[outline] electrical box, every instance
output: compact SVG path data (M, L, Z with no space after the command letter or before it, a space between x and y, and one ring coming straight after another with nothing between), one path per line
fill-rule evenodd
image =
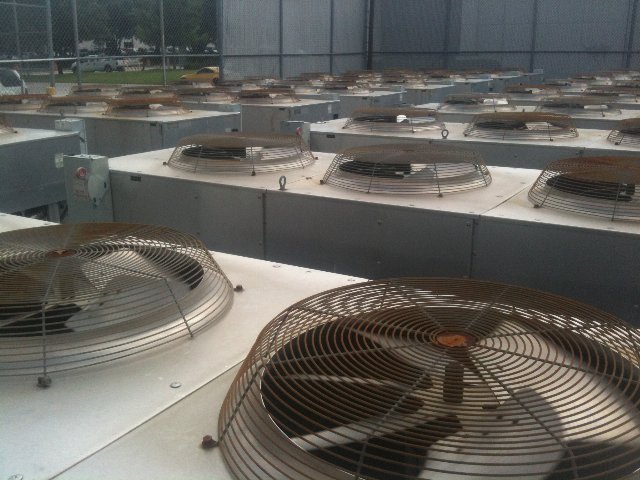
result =
M63 160L65 184L68 208L68 221L72 223L85 222L106 222L113 221L113 209L109 174L108 157L93 155L75 155L73 156L65 156Z

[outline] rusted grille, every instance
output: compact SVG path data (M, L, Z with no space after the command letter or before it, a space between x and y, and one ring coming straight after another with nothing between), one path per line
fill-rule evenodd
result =
M143 96L139 98L135 97L128 97L109 99L107 101L108 107L104 115L123 117L151 117L156 116L186 114L190 112L175 95L169 95L165 94L165 96Z
M557 85L543 84L521 84L519 85L508 85L505 87L505 91L507 94L511 94L530 95L534 96L545 95L560 95L560 89Z
M461 111L468 112L487 112L516 111L516 106L511 104L509 95L503 94L479 93L461 93L459 94L449 94L439 109L444 112L457 112Z
M176 88L172 91L183 101L201 102L206 102L229 103L234 99L234 95L225 89L214 87L179 87L181 88Z
M52 372L74 369L133 355L178 339L193 336L223 314L232 302L232 291L229 281L201 242L192 236L167 228L133 224L95 223L51 226L14 231L0 234L0 375L41 374L45 377Z
M331 81L327 81L324 85L324 89L330 92L333 91L339 92L354 93L369 93L370 91L369 85L365 82L357 81L355 79L343 78L336 78Z
M377 146L357 147L344 150L337 155L324 176L323 183L337 187L369 193L412 194L434 194L439 196L488 186L491 182L491 176L480 154L472 151L442 145L424 144L386 144Z
M625 145L640 146L640 118L635 118L631 119L621 120L609 134L607 140L617 145Z
M588 95L604 97L614 97L615 99L626 100L637 102L640 95L640 84L635 87L627 85L626 86L620 85L603 85L605 86L589 87L584 91L584 95Z
M189 171L207 173L243 173L252 174L304 167L314 162L314 156L299 135L291 134L256 134L231 132L224 134L204 134L192 136L182 139L172 154L168 162L169 166Z
M537 207L546 207L589 215L607 217L613 220L640 220L640 200L636 195L636 184L640 184L640 157L577 157L553 161L543 171L529 192L529 199Z
M400 278L368 282L331 290L300 301L282 312L262 331L233 382L219 414L218 431L223 457L237 479L367 479L470 478L612 480L628 475L640 468L640 336L635 329L609 314L570 299L522 287L463 279Z
M69 95L65 96L52 96L45 99L38 111L50 113L71 113L94 112L101 112L105 110L107 101L109 101L109 97L94 95Z
M0 95L0 109L5 110L17 111L18 110L35 110L40 108L43 102L49 99L49 95L43 94L21 94L17 95Z
M439 120L437 111L430 109L422 108L400 107L391 107L383 108L369 107L354 110L351 117L343 127L344 129L374 131L406 131L415 132L429 130L446 130L445 124Z
M157 85L148 85L144 86L134 86L122 87L119 91L117 98L135 98L158 97L165 97L172 94L170 89L171 88Z
M254 89L243 89L237 94L236 101L242 104L272 104L295 103L299 102L301 100L295 95L295 91L291 88L283 88L279 89L273 88L256 88Z
M578 136L578 132L569 116L565 115L555 114L524 112L486 113L476 115L464 132L465 136L495 139L518 139L527 140L546 139L552 141L556 138L570 138Z
M90 95L95 95L109 97L115 96L124 88L126 88L121 85L113 84L85 84L81 85L74 85L71 87L70 94L73 95L81 95L85 96Z
M611 105L612 99L607 97L587 96L576 96L566 95L564 96L549 97L542 99L536 109L537 112L546 112L559 113L574 116L586 116L595 115L606 116L621 115L620 109L615 108Z

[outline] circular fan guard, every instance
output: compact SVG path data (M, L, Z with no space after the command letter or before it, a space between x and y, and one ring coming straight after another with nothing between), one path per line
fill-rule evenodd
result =
M338 153L324 176L323 183L343 188L369 193L422 194L436 194L440 196L446 193L454 193L487 186L491 183L491 176L480 154L470 151L442 145L424 144L387 144L383 145L351 148Z
M229 391L219 414L218 431L223 455L234 476L243 479L377 479L458 478L617 479L637 470L640 465L639 333L608 314L569 299L524 288L470 280L406 278L368 282L325 292L297 303L278 315L260 334Z
M529 191L529 199L537 207L546 207L620 220L640 220L640 200L636 195L636 185L640 183L640 157L577 157L553 161L545 169Z
M165 96L153 96L131 97L113 98L107 100L108 107L104 114L109 116L126 117L151 117L169 115L178 115L185 114L190 112L175 95L167 95Z
M99 112L105 111L106 103L109 99L109 97L97 95L66 95L68 96L48 97L43 102L38 111L50 113L66 113Z
M561 113L574 116L579 115L599 115L603 116L610 115L621 115L620 109L613 108L610 104L611 98L591 96L558 96L556 97L549 97L541 100L535 111L538 112L550 112Z
M460 93L458 94L451 94L447 96L444 103L440 106L439 110L444 111L465 111L488 112L515 111L517 107L510 103L510 98L504 94L476 93Z
M352 114L343 127L344 129L374 131L395 131L400 130L414 132L429 130L438 130L445 131L446 127L444 123L438 119L437 111L431 109L419 108L389 107L383 108L370 107L355 109Z
M570 138L578 136L578 132L569 116L557 114L522 112L497 112L495 113L485 113L476 115L473 120L466 128L464 132L465 136L496 139L548 140L552 141L556 138Z
M0 95L0 108L3 110L9 110L13 111L18 110L34 110L39 109L42 103L49 98L49 95L43 94L20 94L18 95Z
M263 173L308 166L315 160L311 152L300 136L293 134L256 134L234 132L222 134L201 134L183 138L172 154L167 164L172 167L193 172L214 173Z
M609 134L607 140L617 145L627 145L640 146L640 118L636 118L632 119L621 120Z
M167 228L132 224L97 223L51 226L13 231L0 234L0 376L41 373L45 377L51 372L68 370L106 362L136 354L181 338L192 336L222 315L232 303L232 290L229 281L201 242L194 237Z
M181 87L174 89L175 94L181 99L186 101L209 102L219 102L230 103L235 96L225 89L214 87Z
M285 88L278 89L274 88L256 88L252 89L244 89L239 92L236 101L243 104L270 104L293 103L300 102L300 99L295 95L295 91L290 88L285 89Z

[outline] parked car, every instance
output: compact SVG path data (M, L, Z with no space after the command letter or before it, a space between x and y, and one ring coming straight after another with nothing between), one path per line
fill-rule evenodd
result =
M194 73L182 75L180 78L182 80L188 81L196 83L217 83L220 76L219 67L215 66L208 66L200 69Z
M92 72L101 71L110 72L117 69L116 61L110 58L100 58L95 55L89 55L91 56L84 57L80 59L80 71L85 72ZM78 67L77 62L73 62L71 66L72 71L75 73Z
M0 68L0 95L13 95L17 94L28 93L27 87L17 71L9 68Z

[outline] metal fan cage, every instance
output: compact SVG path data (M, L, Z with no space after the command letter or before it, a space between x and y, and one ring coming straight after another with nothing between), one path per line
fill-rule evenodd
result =
M455 112L463 111L476 112L488 112L515 111L517 107L512 104L509 96L501 93L477 93L472 92L468 93L449 94L439 108L439 110L444 112L448 111Z
M343 129L370 131L402 131L417 132L431 130L439 130L445 133L446 129L445 124L438 117L438 112L432 109L405 107L369 107L355 109L352 114L343 127ZM448 131L444 135L448 135Z
M626 87L614 85L607 86L589 87L584 91L584 95L604 97L613 97L617 100L630 100L637 102L640 95L640 86L634 87Z
M218 432L223 458L237 479L408 479L429 478L614 480L625 477L640 468L640 333L611 315L570 299L521 287L463 279L400 278L368 282L327 291L298 302L277 316L260 334L230 388L219 415Z
M614 129L608 135L607 140L617 145L623 145L640 146L640 118L633 118L619 121Z
M464 131L464 136L503 140L507 139L526 140L548 140L552 141L557 138L573 138L579 135L570 116L558 114L526 112L505 112L503 113L484 113L476 115Z
M246 173L250 174L265 173L289 169L306 167L314 162L315 158L300 136L293 134L259 134L235 132L221 134L201 134L183 138L172 154L167 164L172 167L193 172L210 173Z
M333 80L325 82L323 87L325 91L332 92L342 92L358 94L368 93L371 91L369 86L367 83L348 78L334 78Z
M181 88L176 88L172 91L182 100L185 101L206 102L229 103L234 100L234 95L225 89L223 89L216 87L179 87Z
M96 223L48 226L0 233L0 376L41 374L44 379L51 373L99 364L134 355L179 339L192 337L221 316L231 306L233 290L225 275L201 242L194 237L168 228L135 224Z
M140 85L138 86L129 86L123 87L118 91L117 98L134 98L157 97L165 97L172 94L168 87L157 85Z
M559 95L561 91L559 86L555 85L543 84L522 84L518 85L507 85L505 88L505 93L509 94L530 95L534 97L543 96L541 95L547 96L550 94Z
M543 171L529 191L529 200L537 207L546 207L588 215L606 217L612 220L640 220L640 198L636 194L636 185L640 184L640 157L577 157L553 161Z
M107 108L104 114L109 116L124 117L151 117L169 115L176 115L185 114L190 112L175 95L169 95L165 94L165 96L144 96L140 98L131 97L113 98L107 100Z
M35 110L39 109L43 102L49 98L49 95L43 94L19 94L17 95L0 95L0 109L13 111L22 110Z
M86 96L88 95L109 96L109 97L116 96L123 88L127 88L121 85L115 84L84 84L82 85L74 85L71 87L70 94L73 95L82 95Z
M335 157L323 179L323 183L342 188L370 193L413 194L435 194L441 196L488 186L491 182L491 176L481 155L472 151L442 145L426 144L386 144L375 146L356 147L344 150Z
M295 94L294 89L290 88L260 88L262 87L249 89L244 88L238 92L235 101L244 104L277 104L296 103L301 101Z
M565 96L548 97L541 100L535 110L537 112L542 112L559 113L574 116L588 116L599 115L603 117L608 116L621 115L621 110L611 105L611 98L607 97L599 97L590 95L584 96L579 96L563 95Z
M9 122L4 115L0 115L0 135L3 135L13 133L17 133L17 131L12 128Z
M109 97L94 95L69 95L65 96L49 96L43 101L39 109L40 112L65 114L68 113L79 113L102 112L106 110L106 104L109 100Z

